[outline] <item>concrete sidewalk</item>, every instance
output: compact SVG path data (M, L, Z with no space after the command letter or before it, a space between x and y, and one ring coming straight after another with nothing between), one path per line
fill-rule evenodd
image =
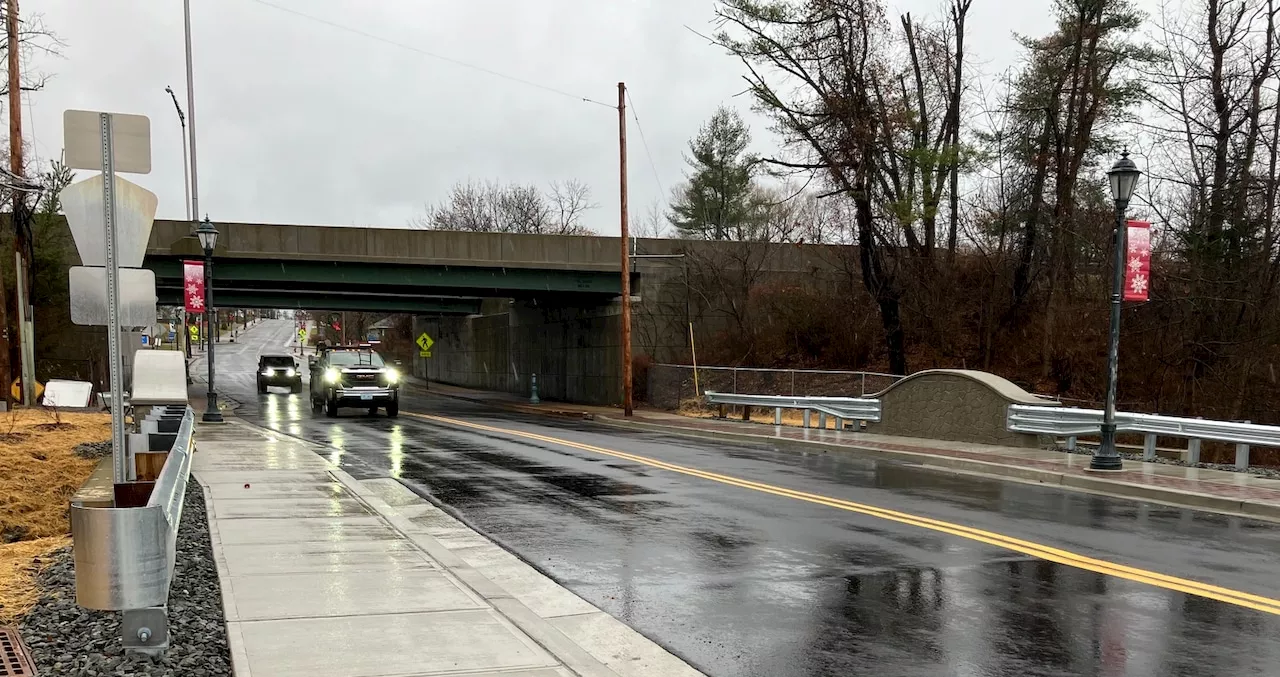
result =
M453 675L524 677L695 677L701 674L668 652L544 576L531 567L391 479L358 481L319 456L320 447L230 418L225 425L200 425L192 472L203 487L207 502L213 551L219 573L235 674L239 677L371 677Z
M1103 475L1086 472L1090 456L1063 452L868 434L684 416L660 411L637 409L633 418L624 418L620 409L558 403L529 404L527 399L504 393L491 393L432 383L428 392L528 413L591 418L610 424L691 436L754 443L770 443L787 450L855 453L963 473L973 473L1214 511L1280 521L1280 481L1247 473L1127 460L1123 472Z

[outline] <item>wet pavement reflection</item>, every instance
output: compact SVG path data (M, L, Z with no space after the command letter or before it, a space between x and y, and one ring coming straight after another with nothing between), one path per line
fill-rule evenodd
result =
M248 354L242 371L229 359L218 376L230 396L244 404L238 415L263 425L322 444L329 458L358 477L392 476L435 500L585 598L715 677L841 675L1090 676L1280 675L1280 616L1045 561L960 537L694 478L554 444L441 425L404 416L394 419L351 411L335 421L312 413L304 395L254 393ZM593 444L697 468L973 526L1128 565L1271 597L1280 596L1280 527L1269 523L1020 484L951 475L909 466L824 454L798 454L508 414L440 398L411 395L402 407Z

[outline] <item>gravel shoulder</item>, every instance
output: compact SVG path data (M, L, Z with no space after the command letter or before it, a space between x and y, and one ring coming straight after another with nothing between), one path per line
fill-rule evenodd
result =
M177 542L177 565L169 599L171 647L163 657L155 658L139 655L125 655L121 646L120 613L88 610L75 605L74 561L69 547L57 551L44 560L50 564L40 573L40 602L18 623L23 637L32 651L39 674L78 677L120 676L159 677L230 677L232 673L218 576L212 554L202 489L194 480L188 484Z

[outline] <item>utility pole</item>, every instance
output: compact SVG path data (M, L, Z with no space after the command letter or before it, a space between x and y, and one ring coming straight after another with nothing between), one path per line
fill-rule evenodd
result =
M632 381L631 310L629 231L626 126L625 108L626 90L625 83L618 82L619 142L620 156L620 224L622 312L621 318L622 368L622 389L624 416L629 417L633 415Z
M30 288L27 228L28 215L24 191L15 189L12 195L12 217L14 230L15 290L15 306L17 311L23 404L34 405L34 355L27 329L29 307L27 297ZM11 171L15 176L21 178L24 171L21 107L20 60L20 41L18 19L18 0L6 0L6 21L8 68L9 139ZM7 358L11 343L6 340L4 346Z

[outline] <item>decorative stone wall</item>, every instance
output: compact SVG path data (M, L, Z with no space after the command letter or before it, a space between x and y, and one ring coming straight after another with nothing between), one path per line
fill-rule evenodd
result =
M1032 395L1006 379L985 372L966 370L932 370L915 373L874 396L882 401L882 422L868 424L867 433L1033 448L1039 446L1038 436L1007 431L1007 407L1014 403L1057 407L1059 403Z

